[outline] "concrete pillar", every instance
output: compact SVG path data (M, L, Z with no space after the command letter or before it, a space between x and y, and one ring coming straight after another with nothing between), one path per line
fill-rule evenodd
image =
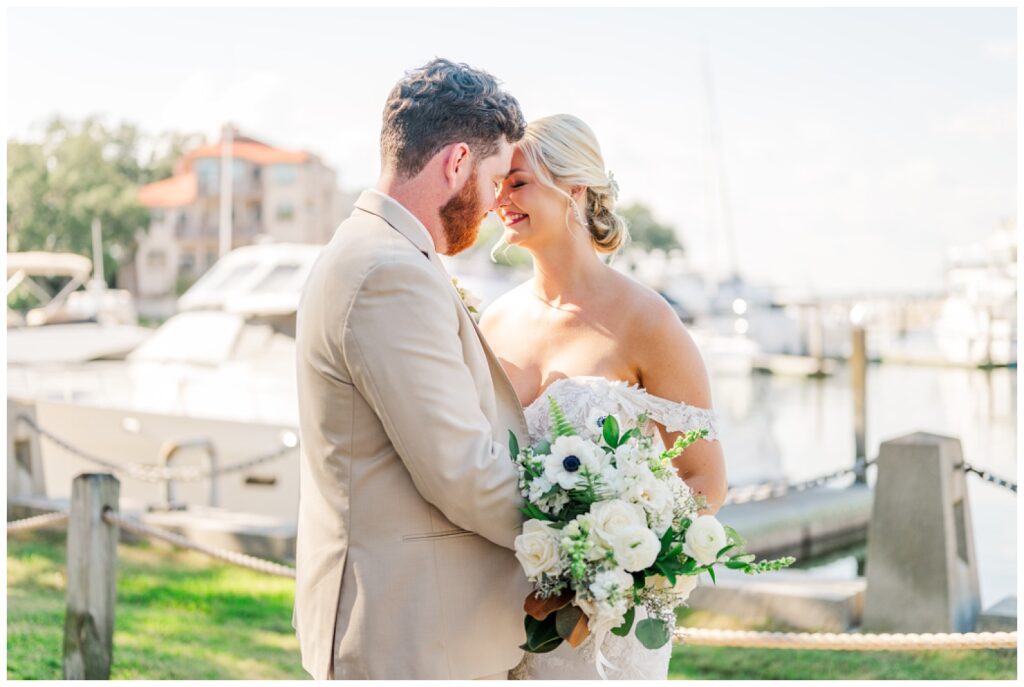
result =
M883 443L880 448L872 516L868 532L863 630L870 632L973 632L980 607L980 592L965 474L959 466L963 460L959 439L924 433L916 433Z

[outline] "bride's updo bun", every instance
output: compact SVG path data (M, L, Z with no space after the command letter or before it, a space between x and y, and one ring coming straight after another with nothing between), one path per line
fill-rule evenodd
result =
M602 253L613 253L626 244L629 234L626 222L615 210L618 188L613 176L606 171L600 147L592 130L579 118L565 113L542 118L529 123L524 137L518 144L538 181L566 196L569 201L567 220L574 214L589 232L595 249ZM585 202L581 208L556 182L571 186L586 186Z

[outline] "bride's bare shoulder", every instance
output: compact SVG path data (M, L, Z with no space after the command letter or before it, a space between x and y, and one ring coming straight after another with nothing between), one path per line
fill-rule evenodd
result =
M615 272L616 290L621 300L619 307L629 315L629 329L642 337L664 328L682 328L682 324L678 316L666 299L658 292L628 275L620 272Z
M524 299L529 296L529 289L532 278L506 292L485 307L481 315L479 325L485 334L496 329L513 318L523 305Z

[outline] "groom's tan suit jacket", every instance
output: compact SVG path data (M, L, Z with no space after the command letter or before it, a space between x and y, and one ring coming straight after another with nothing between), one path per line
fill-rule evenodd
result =
M491 675L514 667L522 657L524 599L531 589L511 549L521 526L517 474L507 451L509 429L525 442L527 428L514 390L452 285L424 227L406 209L387 196L367 190L319 257L302 294L296 331L301 450L294 623L305 669L315 678L356 679L402 678L465 679Z

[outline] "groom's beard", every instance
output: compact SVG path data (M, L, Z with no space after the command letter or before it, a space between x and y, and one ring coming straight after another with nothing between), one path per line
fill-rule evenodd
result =
M463 188L440 208L440 216L447 245L444 254L451 256L460 253L473 245L478 235L480 225L486 213L477 193L477 171L475 167Z

